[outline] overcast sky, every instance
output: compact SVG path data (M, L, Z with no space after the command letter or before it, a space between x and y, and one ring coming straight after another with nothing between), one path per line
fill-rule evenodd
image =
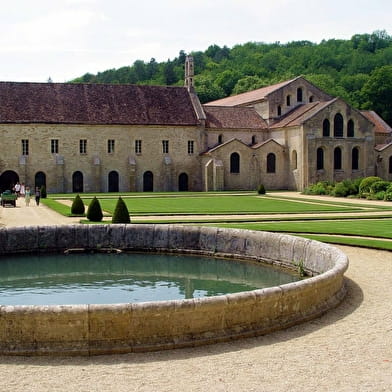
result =
M205 50L212 44L229 47L251 41L271 43L278 41L282 43L297 40L309 40L317 43L324 39L349 39L354 34L370 33L376 30L385 30L392 35L392 0L268 0L199 0L195 1L177 0L26 0L0 0L1 7L0 26L0 81L13 81L46 82L50 76L54 82L65 82L89 72L95 74L100 71L130 65L137 59L148 61L153 57L159 62L176 57L181 49L187 52Z

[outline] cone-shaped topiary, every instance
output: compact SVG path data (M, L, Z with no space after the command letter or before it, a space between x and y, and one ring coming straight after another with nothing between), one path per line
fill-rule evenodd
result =
M47 198L46 186L44 185L43 184L40 188L40 194L41 198Z
M97 198L95 196L89 205L87 212L87 219L94 222L98 222L102 221L103 215L101 207L99 202Z
M73 201L71 208L71 214L81 215L84 214L85 210L85 207L83 202L79 194L78 193Z
M122 199L123 198L119 197L112 218L112 223L131 223L128 209L125 203Z
M257 189L257 193L261 195L266 193L266 192L265 188L263 184L260 184Z

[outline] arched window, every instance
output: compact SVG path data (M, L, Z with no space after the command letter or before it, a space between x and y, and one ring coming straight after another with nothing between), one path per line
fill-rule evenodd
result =
M146 171L143 175L143 191L146 192L153 192L153 173L150 171Z
M316 168L317 170L321 170L324 169L324 152L323 148L319 147L316 152Z
M392 174L392 156L390 156L389 159L389 174Z
M223 135L221 134L219 135L218 136L218 144L222 144L223 142Z
M108 175L108 192L119 192L119 176L117 171L110 171Z
M329 137L330 135L330 123L328 119L325 119L323 122L323 137Z
M280 116L281 116L282 112L282 111L280 104L277 108L277 115Z
M334 170L341 170L342 168L342 152L340 147L336 147L334 150Z
M185 173L181 173L179 176L179 180L178 187L179 191L188 191L188 175Z
M291 96L289 95L287 95L286 100L286 104L287 106L291 106Z
M253 135L251 140L251 144L253 145L256 144L256 135Z
M41 188L41 186L45 186L46 188L46 176L44 172L40 171L35 174L35 187Z
M352 119L351 118L348 122L347 127L347 137L354 137L354 123Z
M297 89L297 102L302 102L303 100L303 91L301 87L300 87L298 88Z
M275 173L276 171L276 157L274 153L269 153L267 156L267 173Z
M359 149L356 147L355 146L352 150L352 170L358 170L359 168Z
M339 113L337 113L334 118L334 137L343 137L343 131L344 127L343 122L343 116Z
M309 97L309 101L311 104L314 100L314 97L312 96Z
M297 154L296 150L293 150L292 155L292 168L293 170L297 169Z
M77 171L73 173L72 178L72 192L75 193L79 193L83 192L83 174L79 171Z
M230 159L230 173L240 173L240 157L238 153L235 152L231 154Z

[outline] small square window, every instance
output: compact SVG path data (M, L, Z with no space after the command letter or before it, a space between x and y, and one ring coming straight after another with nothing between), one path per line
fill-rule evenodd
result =
M169 152L169 141L167 140L162 140L162 146L163 152L164 154L168 154Z
M22 139L21 143L22 151L22 155L26 155L25 156L29 155L29 140L27 139Z
M135 140L135 153L137 154L141 154L142 152L142 140Z
M192 140L188 140L188 154L194 154L194 141Z
M115 149L115 140L113 139L109 139L107 143L107 150L109 154L114 153Z
M80 142L80 154L87 154L87 140L85 139L81 139Z
M59 140L57 139L51 139L51 153L53 154L57 154L59 151Z

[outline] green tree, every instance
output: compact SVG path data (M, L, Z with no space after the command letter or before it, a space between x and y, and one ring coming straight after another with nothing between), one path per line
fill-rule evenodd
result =
M382 116L385 121L392 124L392 64L375 69L371 74L369 79L363 87L362 92L366 100L364 108L375 110L378 114Z
M85 210L85 207L83 202L79 194L77 194L73 201L71 208L71 214L81 215L84 214Z
M90 203L88 207L87 214L87 219L93 222L98 222L102 221L103 217L101 206L98 199L95 196Z
M112 218L112 223L118 224L121 223L131 223L128 209L125 203L121 197L119 197Z

